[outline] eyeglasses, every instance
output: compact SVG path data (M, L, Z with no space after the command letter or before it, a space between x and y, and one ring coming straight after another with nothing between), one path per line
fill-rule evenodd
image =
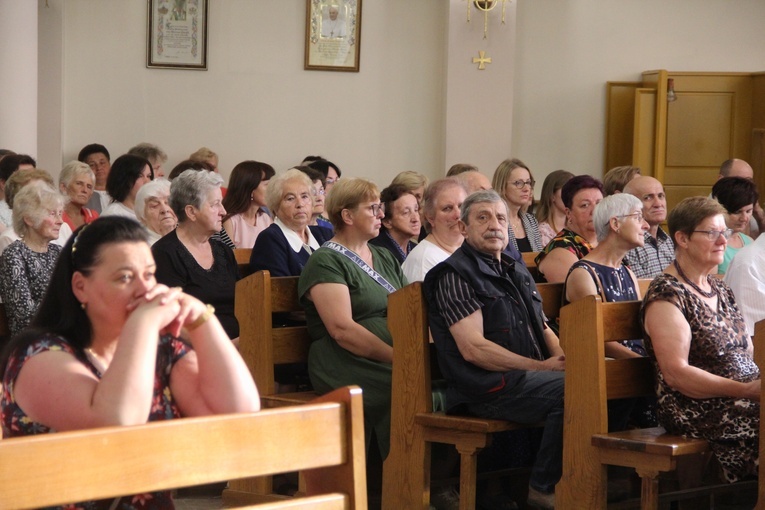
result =
M706 233L708 240L712 242L716 242L721 235L727 240L733 233L732 229L729 228L721 231L715 230L695 230L691 232L698 233Z
M339 181L339 178L335 179L336 178L327 177L325 180L326 184L330 185L335 183Z
M315 197L317 195L324 196L326 192L324 188L323 187L321 188L314 188L312 189L312 193Z
M385 205L382 203L378 203L376 204L372 204L366 208L372 212L373 216L378 216L381 212L384 216L385 210Z
M642 212L637 212L633 213L624 215L620 215L616 216L618 218L635 217L638 222L638 223L642 223L644 219Z
M533 189L535 185L535 181L533 179L529 180L525 180L527 181L520 180L514 181L509 184L511 184L517 189L522 189L527 186L528 186Z

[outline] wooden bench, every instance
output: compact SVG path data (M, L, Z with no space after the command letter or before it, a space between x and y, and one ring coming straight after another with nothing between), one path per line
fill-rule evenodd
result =
M337 390L308 405L249 413L173 420L129 427L112 427L80 431L45 434L0 441L0 508L24 509L114 497L297 470L305 470L308 498L282 498L257 507L265 510L288 509L366 509L365 453L361 391L357 386ZM248 495L239 505L252 503Z
M604 350L605 342L642 338L642 331L639 317L640 301L602 303L599 297L590 296L561 308L561 339L566 358L563 454L563 478L556 488L556 509L606 508L607 485L606 464L635 468L642 480L642 509L656 509L658 505L658 473L675 470L680 457L705 453L709 449L706 441L667 434L662 428L640 429L608 434L607 401L613 399L655 395L655 374L650 358L632 358L624 360L606 360Z
M421 282L416 282L390 295L388 303L388 326L393 339L392 397L390 451L383 468L383 494L382 509L428 509L430 494L431 442L454 445L460 455L460 510L471 510L475 508L478 452L490 443L492 433L528 427L506 421L464 416L447 415L442 412L433 412L431 378L438 369L432 366L427 313L427 304L423 295ZM546 316L556 318L561 300L562 284L543 284L538 286L542 295Z
M240 277L244 278L252 273L250 269L250 261L252 250L251 248L238 248L233 250L236 260L239 271Z

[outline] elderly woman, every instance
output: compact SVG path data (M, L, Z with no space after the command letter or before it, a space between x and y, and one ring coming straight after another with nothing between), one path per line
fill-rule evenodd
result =
M305 309L308 329L314 341L311 345L308 360L308 370L314 388L321 393L350 384L360 385L364 392L364 411L367 445L374 429L382 458L386 458L389 448L392 339L387 327L387 296L407 283L396 260L389 251L367 243L379 234L383 212L376 186L369 181L353 178L343 180L335 185L327 200L328 215L335 229L333 239L311 255L300 277L298 294Z
M309 226L313 207L312 192L313 186L307 175L297 169L292 169L271 179L266 192L266 203L275 216L274 223L263 231L258 237L252 250L250 265L252 271L268 270L272 276L299 276L311 254L332 237L332 230L317 226Z
M333 230L332 224L323 216L325 212L325 203L326 191L324 185L325 179L321 172L310 167L301 165L293 168L302 172L308 176L313 185L312 193L314 205L309 226L321 226Z
M162 237L175 229L178 222L177 218L169 204L170 182L161 178L144 185L136 194L135 211L138 221L147 228L149 244L152 245Z
M151 247L156 264L156 280L170 287L180 287L186 293L215 308L215 314L227 334L233 341L238 342L239 325L234 313L235 286L239 276L236 260L232 250L211 236L220 231L226 211L222 204L220 186L223 181L219 174L203 171L187 170L172 181L170 192L170 205L179 222L177 228L164 236Z
M562 187L561 198L566 209L566 227L556 235L536 258L539 274L548 282L553 283L564 282L569 270L574 263L589 253L597 244L597 238L593 221L593 214L595 207L603 198L603 187L600 181L588 175L581 175L571 179Z
M138 144L130 149L127 153L128 154L139 156L148 160L153 170L154 178L158 179L165 177L165 174L163 166L167 161L168 158L166 153L158 146L150 143L143 142Z
M232 171L229 183L229 190L224 199L223 204L228 212L223 222L225 230L237 248L252 248L259 234L269 226L273 221L266 207L266 191L269 181L275 174L274 169L268 164L255 161L245 161L236 165Z
M23 188L32 183L39 182L43 182L51 187L55 186L53 179L47 171L39 169L34 169L15 173L8 179L5 190L6 200L11 210L14 206L14 201L15 197ZM0 234L0 254L13 243L21 238L15 229L13 224L12 224ZM53 241L56 245L63 246L72 234L72 230L65 222L60 226L58 238Z
M726 209L725 221L728 228L732 230L732 235L729 237L722 263L717 268L717 274L725 274L732 259L739 250L754 240L743 232L748 228L753 213L754 207L757 203L759 196L755 183L749 179L738 177L726 177L718 180L712 188L712 196Z
M111 203L101 212L101 216L122 216L137 220L134 208L136 194L143 185L153 180L153 170L148 160L139 156L126 154L117 158L112 165L106 184L106 189L111 197Z
M732 291L723 281L713 276L722 260L730 231L725 222L725 210L718 202L705 197L692 197L682 200L668 216L669 233L675 244L675 261L659 276L654 279L646 294L641 311L646 348L656 361L659 422L671 433L706 439L721 467L725 479L731 482L757 473L760 387L760 373L752 357L753 347Z
M545 246L563 229L566 222L566 212L561 197L562 188L566 182L575 176L572 173L565 170L556 170L547 175L542 186L540 199L535 214L538 222L541 244Z
M258 411L259 395L248 370L209 306L178 289L171 289L155 281L153 260L144 229L135 221L120 217L105 217L80 228L64 248L53 272L50 288L29 328L11 342L0 361L3 389L0 407L4 437L12 437L111 426L134 425L189 416ZM173 508L170 491L64 506L74 508L144 508L143 502L150 501L150 508Z
M564 297L567 302L575 301L591 295L598 295L606 302L637 300L641 298L636 276L629 268L623 265L623 260L628 251L644 244L644 232L649 228L642 215L642 202L636 196L621 193L604 198L595 208L593 216L598 244L590 253L572 265L565 283ZM645 352L641 342L628 341L622 344L611 342L605 345L606 355L613 358L620 358L644 356Z
M528 168L519 160L514 158L505 160L497 167L492 180L492 188L498 192L508 205L508 240L519 252L540 252L543 246L541 242L538 224L536 218L531 214L523 211L532 201L535 182Z
M467 195L464 185L457 178L448 178L435 181L427 187L423 197L423 213L429 233L408 255L401 267L409 282L423 281L426 273L437 264L447 258L462 245L464 238L461 232L459 223L460 213L460 208Z
M58 239L61 226L64 200L62 196L46 183L42 181L36 181L24 187L14 196L13 219L14 229L21 239L13 242L5 250L0 258L0 295L5 306L11 335L15 335L28 325L35 313L46 291L56 261L61 250L60 246L51 243Z
M420 234L421 225L418 201L415 195L403 185L392 185L383 190L380 197L385 213L379 235L370 241L371 244L385 248L391 252L402 265L407 256L416 245L412 240Z
M64 166L59 177L59 188L62 194L69 197L64 206L63 220L73 230L84 224L90 223L99 216L98 212L86 207L94 191L95 175L88 165L79 161L71 161Z
M396 175L391 183L391 186L399 185L404 186L406 190L415 196L419 205L421 205L425 189L428 184L428 178L423 174L413 171L403 171Z

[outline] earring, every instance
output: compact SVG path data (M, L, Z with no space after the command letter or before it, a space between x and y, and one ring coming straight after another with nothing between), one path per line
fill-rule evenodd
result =
M80 306L82 310L86 310L87 308L87 307L86 303L80 303Z

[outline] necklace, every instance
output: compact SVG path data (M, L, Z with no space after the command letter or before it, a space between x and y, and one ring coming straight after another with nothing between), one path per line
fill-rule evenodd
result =
M717 296L716 288L712 285L710 280L711 276L707 274L707 281L710 286L711 291L707 292L703 290L697 285L693 282L689 280L675 259L674 265L677 270L678 274L682 279L683 281L689 285L701 295L707 298L711 298Z

